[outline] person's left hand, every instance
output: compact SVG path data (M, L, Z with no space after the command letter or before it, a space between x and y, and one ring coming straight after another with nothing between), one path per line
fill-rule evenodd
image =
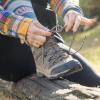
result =
M96 19L89 19L85 17L82 16L82 15L75 11L68 11L70 12L66 13L64 17L65 29L66 32L71 31L76 32L78 29L80 25L85 25L89 26L93 25L96 21Z

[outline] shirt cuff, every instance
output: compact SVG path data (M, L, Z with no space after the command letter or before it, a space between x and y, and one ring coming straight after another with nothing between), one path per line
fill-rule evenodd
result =
M71 10L75 11L82 15L83 16L84 15L82 9L78 6L70 6L66 7L63 11L62 16L63 18L67 12Z

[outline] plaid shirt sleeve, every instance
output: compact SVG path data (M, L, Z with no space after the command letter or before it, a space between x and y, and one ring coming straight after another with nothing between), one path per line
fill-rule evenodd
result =
M51 0L51 4L50 2L52 9L54 9L55 10L57 14L63 16L64 18L64 16L69 10L73 10L79 12L81 15L82 13L81 8L79 6L79 0Z
M4 0L7 2L0 2L0 32L1 34L15 37L19 37L20 39L25 40L25 37L29 26L31 22L37 19L33 10L32 7L30 0Z

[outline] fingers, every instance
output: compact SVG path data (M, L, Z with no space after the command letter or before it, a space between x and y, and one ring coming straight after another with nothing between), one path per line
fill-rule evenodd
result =
M75 23L73 27L72 31L75 32L77 31L80 25L90 26L94 24L96 21L96 19L90 19L83 17L79 15L79 16L76 17Z
M46 31L42 29L40 29L36 27L34 30L33 35L35 32L35 34L43 36L51 36L52 33L48 31Z
M34 25L38 28L49 33L51 35L52 34L49 29L44 26L38 22L37 21Z
M72 29L75 22L76 15L72 13L68 15L66 19L67 19L67 21L65 29L66 32L70 31Z
M37 21L36 22L32 22L29 27L27 34L27 41L29 44L30 45L38 48L39 47L43 45L46 41L46 37L51 36L52 33L48 31L50 30L48 29L42 25Z
M44 29L38 27L42 27L44 26L39 26L37 27L38 24L34 23L31 23L29 28L28 33L37 34L37 35L46 36L50 36L52 33L48 31L46 31L46 28Z
M63 26L65 26L65 30L66 32L71 31L76 32L78 29L80 25L90 26L94 24L96 22L96 18L92 19L89 19L82 16L78 13L74 11L75 12L70 12L65 15L64 18L65 25Z
M34 40L33 41L30 37L28 40L28 42L30 46L38 48L44 44L38 41Z
M97 20L96 18L92 19L84 18L86 17L81 17L81 25L83 25L90 26L94 24Z
M43 43L42 44L46 42L46 37L35 34L31 34L31 32L27 37L27 39L32 38L30 39L35 40L39 42L39 43Z
M38 22L34 24L39 28L49 32L50 30L49 29L45 27L41 24Z
M46 37L45 36L41 36L36 34L30 34L32 33L28 34L27 39L27 40L30 45L38 48L43 45L46 41Z
M72 31L75 32L77 31L80 25L81 17L82 16L77 16L75 20L75 23L73 27Z
M79 15L79 16L76 17L75 23L73 27L72 31L75 32L77 31L80 25L90 26L94 24L96 21L96 19L90 19L83 17Z

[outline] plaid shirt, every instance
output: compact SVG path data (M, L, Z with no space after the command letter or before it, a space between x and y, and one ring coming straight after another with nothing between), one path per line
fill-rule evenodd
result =
M21 37L26 35L28 28L28 27L30 23L31 22L35 20L37 20L35 13L32 7L31 1L29 0L0 0L0 31L1 31L0 33L4 35L7 35L15 37ZM54 12L61 16L64 16L66 12L67 13L70 10L74 10L78 12L82 12L81 11L79 7L79 0L50 0L50 4L52 9L56 11Z

